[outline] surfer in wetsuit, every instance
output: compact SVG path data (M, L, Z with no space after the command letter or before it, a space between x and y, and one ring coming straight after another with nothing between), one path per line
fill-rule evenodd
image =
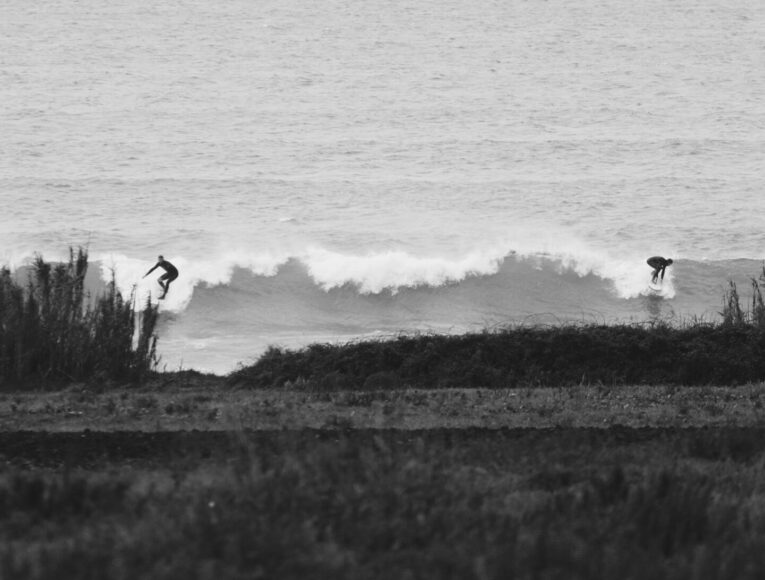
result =
M656 283L660 273L661 275L662 282L664 277L666 267L674 263L672 259L666 259L660 256L653 256L647 260L647 264L653 268L652 277L652 282Z
M164 289L164 294L158 298L163 300L168 291L170 283L177 278L179 274L177 268L172 264L164 259L163 255L159 255L157 264L156 264L142 277L144 278L159 267L165 271L158 280L159 285Z

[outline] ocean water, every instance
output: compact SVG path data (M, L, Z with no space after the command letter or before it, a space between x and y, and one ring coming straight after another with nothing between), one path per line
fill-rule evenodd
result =
M765 197L765 2L718 0L471 0L198 1L54 0L45 3L5 0L0 11L0 263L20 272L37 252L52 260L66 256L69 246L87 246L96 278L115 276L123 293L157 299L156 275L140 278L163 253L182 273L161 305L159 349L163 369L189 368L224 373L255 360L269 345L295 348L314 342L336 342L414 332L463 332L512 324L717 319L729 279L742 290L763 271ZM650 291L647 257L658 254L674 258L660 292Z

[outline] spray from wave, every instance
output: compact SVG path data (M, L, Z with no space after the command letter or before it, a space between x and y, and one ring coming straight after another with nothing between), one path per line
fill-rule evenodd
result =
M413 256L405 252L393 251L362 256L349 256L324 250L318 249L311 251L301 259L311 277L322 289L327 290L348 285L356 286L361 294L377 294L385 290L396 292L402 288L414 288L422 286L435 287L460 282L469 277L495 275L506 256L503 251L476 252L453 259L437 257L429 258Z

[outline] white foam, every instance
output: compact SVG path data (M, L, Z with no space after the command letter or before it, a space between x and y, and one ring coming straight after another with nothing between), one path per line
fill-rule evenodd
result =
M557 251L549 254L548 258L558 263L561 270L569 270L575 272L578 276L583 277L591 274L611 282L615 293L619 298L630 299L644 295L657 294L649 286L652 269L646 264L646 258L635 254L627 255L613 256L607 251L590 249L585 245L575 244L568 251ZM666 298L674 298L676 294L671 266L665 272L665 278L661 286L660 295Z
M361 293L378 293L386 289L395 292L404 287L437 286L461 281L470 276L490 275L496 273L507 254L503 249L490 252L474 252L452 259L437 257L418 257L402 251L390 251L360 255L349 255L317 248L310 250L304 259L309 273L316 283L326 290L350 284L357 286Z
M163 310L178 312L184 310L192 299L195 287L201 284L212 286L229 284L235 267L245 268L259 275L272 276L277 273L279 265L284 262L284 258L266 255L249 255L239 252L230 252L217 260L190 260L184 257L167 257L179 270L179 277L171 283L170 289L162 303ZM114 271L116 285L121 294L126 297L135 292L136 301L139 308L148 300L155 304L163 292L157 281L163 272L160 268L143 277L156 262L132 258L118 254L95 256L100 261L102 277L105 281L110 281Z
M192 299L195 287L202 284L210 286L229 284L235 267L246 269L259 276L274 276L291 257L301 262L314 282L325 291L351 284L364 294L375 294L387 290L396 292L403 288L434 287L460 282L471 276L487 276L496 274L507 257L513 254L519 259L534 260L540 268L549 262L561 272L571 271L582 277L593 275L612 282L614 293L621 298L628 299L656 292L649 289L651 268L645 263L645 257L634 254L613 256L607 251L590 248L587 243L572 238L560 239L548 234L533 241L522 235L523 240L502 240L452 256L420 255L402 250L371 251L363 254L343 253L316 246L288 253L252 253L244 249L219 250L217 257L205 259L188 259L183 256L166 256L179 270L180 274L162 304L163 309L175 312L183 311ZM146 278L142 278L155 262L116 254L95 256L101 263L103 280L109 281L114 270L118 289L127 297L134 289L139 306L147 300L156 301L162 291L156 280L163 272L156 271ZM668 299L675 296L672 269L668 268L660 294Z

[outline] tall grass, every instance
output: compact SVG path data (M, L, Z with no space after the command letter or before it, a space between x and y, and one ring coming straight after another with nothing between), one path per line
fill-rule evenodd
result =
M148 303L136 316L134 299L124 300L112 279L103 295L92 297L85 292L84 281L88 266L87 252L81 248L76 253L71 248L68 262L52 264L37 255L26 287L18 283L7 268L0 269L0 383L59 382L81 381L96 378L137 381L156 365L156 337L154 330L157 319L157 308Z
M737 326L750 325L761 329L765 329L765 302L763 299L760 282L765 280L765 265L763 265L762 273L759 280L751 277L752 297L748 311L742 304L736 285L733 281L729 281L729 286L723 297L722 324L729 326Z
M60 470L10 466L0 477L0 577L33 579L74 578L230 579L259 578L404 579L647 579L751 580L765 578L765 499L762 492L763 430L596 430L519 431L494 430L356 431L333 435L296 431L242 434L241 449L218 442L225 434L134 434L140 445L116 434L101 437L91 450L100 457L93 468ZM45 437L46 461L53 456L54 437ZM212 450L210 459L200 459L202 449ZM81 445L89 439L73 433ZM118 452L107 462L106 452Z

